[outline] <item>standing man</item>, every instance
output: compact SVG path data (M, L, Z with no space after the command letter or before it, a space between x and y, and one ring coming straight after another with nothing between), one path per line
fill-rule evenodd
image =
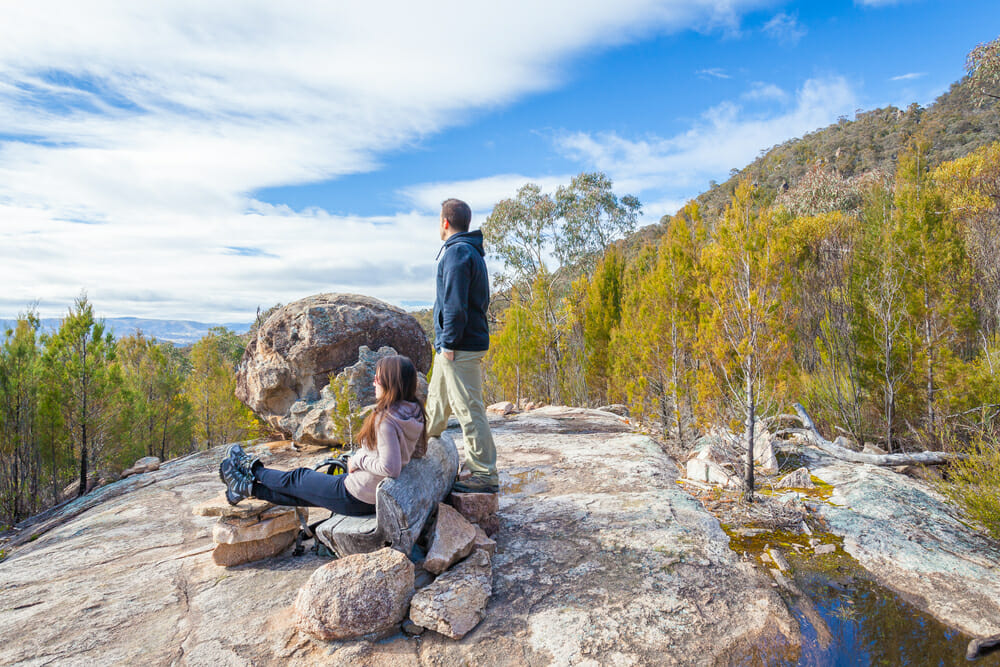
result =
M487 311L489 300L489 281L484 255L482 231L469 231L471 210L468 204L458 199L448 199L441 205L440 236L444 244L439 255L434 312L436 356L427 396L427 436L439 436L447 426L448 417L454 413L461 425L465 442L466 467L473 474L469 479L454 483L454 491L469 493L498 493L498 481L495 446L486 416L482 393L482 377L481 364L490 344Z

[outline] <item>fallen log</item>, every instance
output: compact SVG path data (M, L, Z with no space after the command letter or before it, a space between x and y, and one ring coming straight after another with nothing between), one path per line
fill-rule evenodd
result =
M818 432L813 421L801 404L795 403L793 406L798 415L799 419L805 428L801 429L786 429L786 433L790 431L803 434L818 448L825 453L836 458L855 463L869 464L879 466L893 466L911 464L936 465L945 464L953 460L966 458L965 454L927 451L921 452L894 454L876 454L857 452L839 445L826 439Z

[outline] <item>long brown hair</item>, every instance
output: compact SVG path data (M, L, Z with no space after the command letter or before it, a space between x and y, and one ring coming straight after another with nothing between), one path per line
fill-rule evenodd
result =
M400 401L415 402L419 407L423 429L411 458L420 458L424 456L427 444L426 415L424 404L417 395L417 376L415 367L408 357L401 355L393 355L378 359L375 370L375 378L383 389L382 396L378 399L374 409L365 420L359 433L358 439L362 446L373 452L377 447L377 430L388 409L394 404Z

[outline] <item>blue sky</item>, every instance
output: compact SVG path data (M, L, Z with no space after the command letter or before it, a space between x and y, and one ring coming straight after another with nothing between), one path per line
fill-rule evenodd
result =
M438 204L447 196L466 198L480 223L494 204L530 180L551 191L580 171L603 170L614 179L619 194L636 194L644 204L643 224L655 221L773 145L870 108L930 103L963 73L965 55L974 45L1000 36L1000 3L980 1L775 2L763 0L660 2L649 0L478 3L244 3L216 6L194 1L135 3L110 1L88 3L47 2L7 4L0 20L0 284L0 317L10 317L36 300L43 316L60 315L83 288L103 315L224 321L250 320L255 309L325 291L361 292L410 308L432 302Z

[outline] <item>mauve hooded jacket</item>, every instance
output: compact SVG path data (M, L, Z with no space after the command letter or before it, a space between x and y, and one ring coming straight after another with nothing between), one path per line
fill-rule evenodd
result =
M352 496L366 503L375 504L377 486L381 480L387 477L397 478L402 469L409 461L424 428L419 404L407 401L399 401L388 407L377 427L377 444L375 452L363 447L351 457L355 471L348 474L344 486Z

